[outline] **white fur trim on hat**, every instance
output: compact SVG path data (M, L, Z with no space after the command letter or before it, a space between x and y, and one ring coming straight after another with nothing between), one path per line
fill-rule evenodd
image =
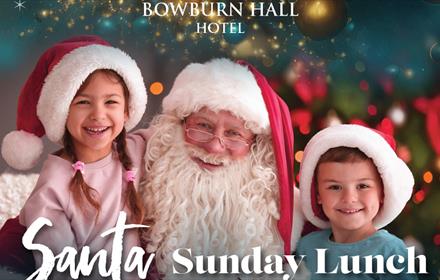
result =
M295 252L297 244L300 238L301 238L301 234L304 226L304 214L302 213L300 197L300 190L296 187L294 187L293 190L294 195L293 222L291 238L291 252Z
M315 215L312 208L311 193L311 187L313 182L316 165L321 156L329 149L342 146L357 148L373 160L382 179L384 190L384 202L373 221L374 224L377 229L384 227L396 218L402 210L411 196L414 183L414 179L410 170L407 166L397 155L385 139L376 132L371 129L357 125L336 125L327 128L316 134L310 141L305 148L300 170L300 184L301 204L305 216L311 223L320 228L330 228L330 223L321 219Z
M242 66L227 59L215 59L203 64L195 63L190 64L183 69L178 75L170 92L163 100L163 112L173 114L182 119L194 112L196 112L205 107L215 112L222 110L228 111L245 121L251 130L256 134L265 133L270 133L269 116L259 87L253 75L246 66Z
M19 215L20 211L24 205L29 196L37 182L39 174L22 174L2 173L0 176L0 229L3 225L7 219L15 217ZM0 279L6 279L1 277L0 277Z
M35 166L37 162L43 151L43 143L41 139L35 135L21 130L19 131L13 131L7 134L4 138L2 143L1 152L2 156L7 163L12 167L19 170L27 170Z
M145 85L140 70L134 60L121 50L113 47L95 44L77 48L65 55L46 77L37 106L37 114L43 125L47 136L52 142L59 142L63 137L70 104L81 85L91 73L98 69L110 69L116 71L123 79L130 93L129 102L129 117L125 125L126 129L129 130L136 126L141 119L145 111L147 99Z

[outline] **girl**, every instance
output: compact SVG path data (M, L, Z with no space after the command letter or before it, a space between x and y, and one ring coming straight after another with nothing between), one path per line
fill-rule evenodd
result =
M36 186L24 206L19 217L20 224L28 228L38 217L44 217L52 221L53 227L43 227L32 241L49 247L54 254L58 254L67 246L75 247L78 251L84 246L89 246L92 254L104 248L111 256L113 236L100 237L101 233L115 226L120 211L126 211L128 219L127 223L140 224L143 218L142 204L135 189L142 174L136 174L137 170L142 171L142 159L145 148L146 131L140 131L132 135L125 134L138 123L144 113L146 104L146 92L140 71L136 64L128 55L95 36L81 36L58 43L43 54L20 94L17 121L18 131L11 132L5 137L2 147L2 155L9 164L18 169L28 169L34 165L42 151L41 135L46 134L51 141L63 144L63 148L54 154L49 156L45 162ZM124 235L124 253L128 253L130 247L140 245L137 230L127 230ZM36 266L41 267L42 255L34 251Z

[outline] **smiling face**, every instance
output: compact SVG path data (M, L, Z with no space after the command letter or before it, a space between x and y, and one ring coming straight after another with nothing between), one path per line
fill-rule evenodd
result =
M352 162L324 162L319 164L317 168L318 203L322 206L323 211L330 221L334 238L336 242L353 242L361 240L369 236L376 231L373 221L379 210L383 196L383 189L381 179L374 164L371 159Z
M283 254L283 243L277 229L277 223L279 219L279 194L272 140L270 137L262 137L257 140L252 148L252 156L246 156L238 160L232 160L226 165L211 172L202 167L191 158L190 150L196 146L185 141L181 119L167 114L155 116L151 128L155 132L149 139L144 159L148 170L145 180L143 199L145 203L146 219L154 221L143 237L148 242L147 251L154 252L159 257L155 259L159 271L165 271L172 266L172 253L179 248L192 248L195 254L216 255L245 254L255 246L261 246L265 254ZM166 211L158 211L154 209L166 209ZM202 148L196 148L202 152Z
M184 130L185 134L184 138L190 147L195 147L207 156L205 157L199 153L191 158L202 168L212 171L218 169L223 165L222 160L212 160L209 158L218 158L228 160L238 160L248 155L254 136L251 130L245 128L245 122L227 111L214 112L206 108L200 110L192 114L186 118Z
M126 106L126 101L124 95L124 87L113 75L103 71L97 71L89 76L85 83L80 89L71 103L69 110L69 114L66 123L66 127L71 136L77 159L87 163L96 161L103 158L111 152L112 143L122 130L128 117Z

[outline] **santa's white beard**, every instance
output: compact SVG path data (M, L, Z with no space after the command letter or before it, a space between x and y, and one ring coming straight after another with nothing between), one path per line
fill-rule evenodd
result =
M283 252L282 242L278 234L276 223L279 217L278 206L278 189L274 166L273 155L270 151L271 145L270 137L262 138L258 137L248 156L239 160L231 160L212 157L184 141L182 127L179 120L169 116L161 116L156 121L155 132L148 143L145 159L147 164L147 183L140 189L146 204L146 215L151 227L142 236L147 245L147 251L156 253L155 259L159 271L163 273L169 272L172 268L171 254L178 248L191 248L193 255L234 255L243 256L250 253L253 247L261 246L264 254L279 254ZM201 168L190 157L195 156L207 162L215 163L224 162L223 166L212 172Z

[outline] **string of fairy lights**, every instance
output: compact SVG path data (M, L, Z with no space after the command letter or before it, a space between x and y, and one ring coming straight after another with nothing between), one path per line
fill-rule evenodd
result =
M183 53L191 53L194 45L205 44L233 57L253 57L261 59L265 66L269 66L283 54L287 52L285 46L294 45L302 51L307 51L306 46L310 40L295 30L294 18L259 18L247 16L240 18L229 18L217 14L215 9L211 10L210 14L206 16L200 12L195 16L173 16L170 12L164 16L153 15L149 17L142 16L143 10L142 1L114 0L101 1L79 0L59 0L51 2L33 2L26 5L37 5L38 9L35 16L37 24L32 24L19 31L19 37L31 36L39 27L39 32L50 34L66 28L86 32L94 32L104 34L118 34L120 38L119 43L124 45L131 36L136 35L138 42L144 40L145 43L153 43L160 54L167 54L176 49L174 45L183 46ZM246 30L245 34L238 34L230 30L225 32L209 33L204 34L196 32L195 24L199 22L220 23L229 21L239 22ZM177 4L186 2L179 0L177 1L166 1ZM249 12L250 4L244 6Z

